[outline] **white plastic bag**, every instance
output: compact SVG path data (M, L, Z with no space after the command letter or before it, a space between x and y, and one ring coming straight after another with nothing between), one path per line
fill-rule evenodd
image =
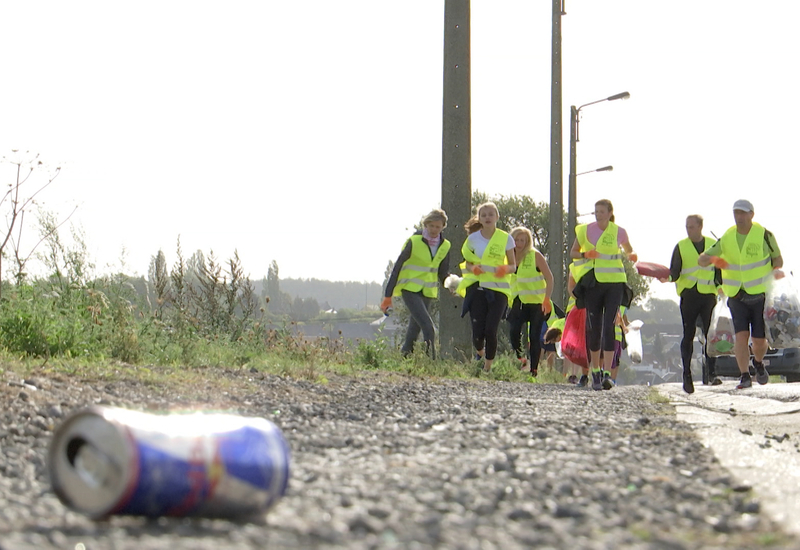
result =
M767 290L764 309L764 317L766 329L766 336L772 348L789 348L800 347L800 296L792 276L789 272L781 279L772 280Z
M734 331L731 313L727 303L727 297L718 300L713 310L706 345L708 355L712 357L717 357L727 355L734 356Z
M626 350L630 359L634 363L642 363L643 347L640 329L643 325L643 321L639 320L634 320L627 325L628 331L625 335L627 346Z

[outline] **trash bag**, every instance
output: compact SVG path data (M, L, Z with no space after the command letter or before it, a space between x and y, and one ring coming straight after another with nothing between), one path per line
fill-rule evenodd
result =
M644 323L640 320L633 320L627 326L629 331L624 335L627 342L627 352L629 357L632 362L637 364L642 362L643 348L641 333L641 328Z
M800 347L800 295L791 274L787 274L781 279L772 280L766 293L764 311L764 317L766 329L766 335L771 347L776 348L795 348Z
M713 310L706 344L707 354L711 357L716 357L728 355L734 356L734 331L732 317L727 302L727 297L718 300Z
M588 364L586 333L586 309L575 307L568 313L565 324L560 344L562 354L575 364L586 368Z

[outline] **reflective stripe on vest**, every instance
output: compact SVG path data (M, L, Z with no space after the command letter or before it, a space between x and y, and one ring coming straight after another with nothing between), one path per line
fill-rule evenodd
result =
M512 277L512 284L515 296L516 294L522 303L537 304L543 303L546 290L546 282L543 274L536 268L536 249L533 249L526 254L521 263L518 264L516 276Z
M766 292L766 280L771 270L771 260L764 241L765 229L759 224L753 223L741 249L739 249L736 226L731 227L720 240L721 250L721 256L728 262L729 266L722 270L722 288L727 297L735 296L742 288L747 293L753 295Z
M699 254L696 249L694 244L688 237L678 243L679 252L681 257L682 268L679 277L675 282L677 295L680 295L686 289L696 286L697 290L701 294L712 294L716 293L716 287L714 283L714 265L703 267L698 265ZM704 237L704 250L706 250L714 244L714 240L709 237Z
M467 262L460 262L459 266L462 275L462 279L459 283L456 290L456 294L463 298L466 294L466 289L471 285L477 282L478 278L466 267Z
M404 263L398 276L398 281L393 292L393 296L401 296L403 290L414 292L421 292L425 297L437 298L439 284L437 278L437 274L439 266L447 254L451 245L445 238L438 248L436 253L432 258L430 248L421 235L414 235L408 239L412 245L410 257Z
M606 283L627 281L622 256L619 252L618 235L618 226L610 221L607 227L600 236L596 245L592 245L588 239L587 233L588 225L582 224L576 228L576 236L581 247L581 252L587 252L591 250L597 250L601 256L589 261L588 267L581 265L579 277L573 271L573 278L577 281L590 270L594 269L596 281Z

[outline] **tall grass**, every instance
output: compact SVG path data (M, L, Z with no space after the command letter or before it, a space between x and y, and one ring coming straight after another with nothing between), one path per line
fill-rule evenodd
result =
M265 324L264 308L258 309L251 282L245 276L238 255L222 264L211 253L207 258L197 252L189 261L183 259L178 241L178 260L170 271L161 252L154 259L144 289L136 287L135 280L122 274L92 278L84 249L67 250L55 233L49 242L45 261L52 273L48 277L4 283L0 303L0 353L6 364L41 365L67 372L78 371L101 377L104 364L110 376L126 368L139 374L175 370L202 371L209 368L241 369L320 380L333 373L350 374L365 370L378 370L429 377L481 378L500 381L561 382L564 376L541 367L537 380L519 371L514 357L502 355L494 362L492 374L484 374L476 363L451 360L430 360L421 344L415 353L404 359L393 339L380 333L375 339L306 338L297 325L288 321L278 328Z

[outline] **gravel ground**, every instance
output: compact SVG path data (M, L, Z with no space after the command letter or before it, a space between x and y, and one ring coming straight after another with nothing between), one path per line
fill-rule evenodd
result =
M185 387L173 384L149 385L133 380L90 381L47 373L23 380L6 371L0 392L2 415L0 422L0 549L116 549L393 548L505 548L658 549L800 547L799 542L784 534L760 510L758 498L749 487L739 485L699 442L689 425L677 421L672 407L653 398L650 388L637 386L598 392L566 385L523 384L486 381L430 381L374 371L357 377L331 377L327 383L314 383L244 371L226 371L213 381ZM281 427L292 449L292 476L287 495L263 518L240 521L120 517L95 522L64 507L50 489L45 456L54 428L68 412L97 403L148 410L203 406L270 418Z

